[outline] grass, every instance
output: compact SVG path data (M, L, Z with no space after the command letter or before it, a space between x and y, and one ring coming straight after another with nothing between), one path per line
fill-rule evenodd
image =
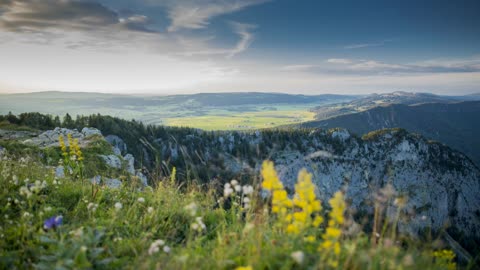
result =
M256 129L269 128L286 125L310 121L315 119L315 114L306 110L296 109L284 109L286 110L270 111L248 112L230 113L226 115L210 115L189 117L169 118L165 121L165 125L197 128L207 130L241 130Z
M180 184L175 182L175 176L160 180L158 186L141 189L126 182L118 190L90 184L87 180L73 180L68 176L62 179L55 178L54 169L43 165L33 158L15 158L6 155L0 161L0 269L234 269L240 267L255 269L453 269L455 265L450 251L439 250L432 244L397 235L394 224L385 223L380 234L371 236L360 231L351 232L352 221L342 207L341 195L329 203L322 202L323 210L315 213L322 216L325 222L317 226L300 225L301 231L291 234L283 227L291 221L282 218L305 210L296 210L285 204L285 213L281 214L271 208L270 200L260 196L261 177L251 187L234 181L224 186L217 182L201 186L193 182ZM282 196L274 195L279 183L274 181L275 172L263 169L263 186L271 188L275 205L282 201ZM45 227L45 220L63 216L61 224ZM338 241L340 248L338 252L330 251L327 241ZM300 186L308 186L308 175L303 174ZM296 224L302 221L294 214ZM327 227L339 229L328 232Z

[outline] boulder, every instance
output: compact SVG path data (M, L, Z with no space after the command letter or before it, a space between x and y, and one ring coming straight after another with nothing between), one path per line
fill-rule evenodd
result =
M109 135L105 137L105 140L114 147L114 152L116 147L120 152L121 153L119 154L124 153L127 151L127 146L123 140L119 137L116 135Z
M101 131L95 128L88 127L84 127L81 132L85 137L94 136L92 135L97 135L102 136L102 135Z
M122 165L122 162L118 156L114 155L99 155L105 162L107 165L108 166L112 168L121 169Z
M112 188L120 188L122 184L123 183L119 180L114 178L114 179L107 178L104 182L107 187Z
M148 186L148 182L147 178L143 173L139 172L138 172L134 175L137 176L140 180L140 181L143 185L144 186Z
M128 173L132 174L133 175L135 174L134 161L135 160L133 156L134 155L128 154L124 156L124 159L127 163L126 169Z

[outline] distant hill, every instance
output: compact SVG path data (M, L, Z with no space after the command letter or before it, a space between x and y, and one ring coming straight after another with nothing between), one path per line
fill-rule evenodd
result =
M210 106L214 107L221 106L254 105L261 104L265 105L272 104L306 104L330 102L338 102L351 101L359 96L352 96L328 94L307 96L308 95L297 95L278 93L262 93L258 92L236 93L204 93L185 95L153 96L144 96L90 93L75 92L73 93L51 91L34 93L0 95L0 113L4 113L8 109L14 111L18 111L23 106L29 106L29 111L42 111L43 106L61 103L65 106L73 105L80 106L96 107L100 106L117 108L123 106L165 106L169 105Z
M427 93L418 93L398 91L392 93L374 94L358 98L344 103L323 105L311 110L316 113L316 117L319 121L328 118L346 114L360 112L380 106L385 106L393 104L400 104L409 105L429 103L450 103L464 101L480 100L480 95L450 96L444 96Z
M432 103L416 105L409 105L395 104L387 106L380 106L361 112L334 117L330 119L308 122L299 125L302 127L316 127L327 128L340 127L345 128L357 134L364 134L378 129L399 127L407 129L409 131L421 134L427 138L439 141L459 150L474 160L477 165L480 165L480 101L466 101L468 102L450 103Z

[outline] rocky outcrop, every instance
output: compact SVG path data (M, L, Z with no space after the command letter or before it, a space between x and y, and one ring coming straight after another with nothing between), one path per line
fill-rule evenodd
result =
M58 127L53 130L49 130L27 140L23 143L35 145L42 147L59 147L59 137L63 135L66 146L68 146L67 134L70 134L73 139L78 139L80 147L84 148L92 142L93 137L98 137L95 139L104 139L112 145L112 152L115 154L100 154L98 155L105 163L109 167L120 171L124 170L132 176L138 177L141 183L146 186L148 185L148 179L143 173L135 170L135 159L133 155L127 153L122 157L122 153L127 151L127 146L121 138L115 135L108 135L107 137L103 138L101 131L95 128L86 127L80 132L76 129L58 128ZM118 187L121 185L121 181L115 178L106 178L101 182L110 187ZM55 167L55 176L58 178L64 178L66 169L62 166ZM91 179L93 183L100 182L101 177L99 178L95 177Z
M83 128L81 133L77 129L73 129L61 128L58 127L53 130L49 130L42 133L37 136L30 139L24 141L24 143L36 145L42 147L54 147L59 146L59 137L62 136L64 137L66 145L68 146L67 134L71 134L72 138L79 140L79 145L82 147L86 146L90 141L90 137L93 135L100 135L101 137L101 133L98 129L92 128Z

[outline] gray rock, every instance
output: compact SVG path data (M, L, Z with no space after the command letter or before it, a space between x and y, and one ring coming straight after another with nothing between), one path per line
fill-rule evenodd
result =
M117 179L113 179L107 178L104 182L107 187L112 188L120 188L122 186L122 182L121 181Z
M116 135L109 135L105 137L105 140L115 148L117 148L119 149L121 153L125 153L127 150L127 146L123 140L119 137Z
M57 166L55 170L55 177L58 178L64 178L65 176L65 170L63 166Z
M122 162L118 156L114 155L99 155L105 162L107 166L117 169L121 169L122 165Z
M85 137L93 136L94 135L98 135L102 136L102 135L101 131L95 128L88 127L84 127L81 132Z
M138 177L143 185L144 186L148 186L148 180L146 176L142 173L141 172L137 172L135 175Z
M97 175L93 177L90 181L92 184L97 185L101 184L101 179L103 178L99 175Z
M333 138L337 138L341 140L341 141L345 141L349 139L351 135L350 134L346 129L341 129L333 132L332 135Z
M112 147L112 149L115 155L121 156L120 155L122 154L121 150L117 147Z
M134 159L133 155L129 154L128 154L124 156L124 159L127 163L126 169L128 173L132 174L133 176L135 173L134 163Z

